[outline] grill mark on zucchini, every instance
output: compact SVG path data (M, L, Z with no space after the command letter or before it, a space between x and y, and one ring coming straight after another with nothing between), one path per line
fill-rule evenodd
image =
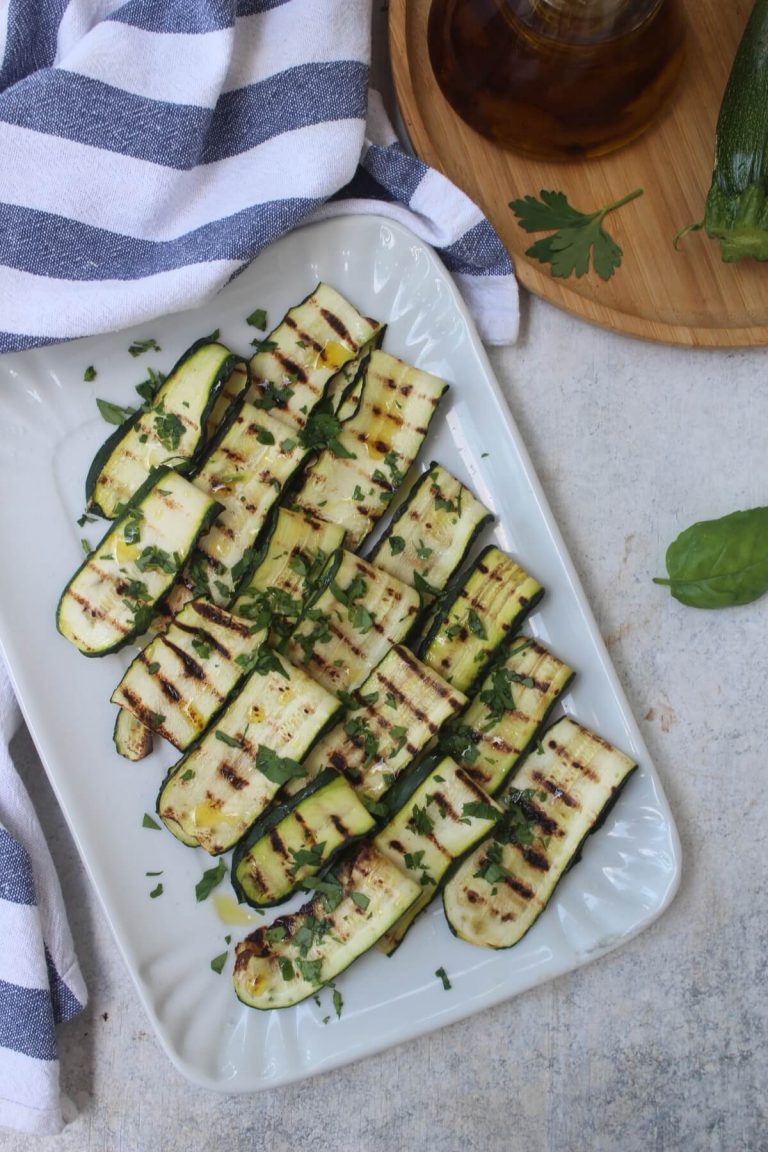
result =
M553 798L561 800L568 807L576 810L581 807L578 800L560 788L539 771L533 771L531 774L533 780L542 788L548 791Z
M308 380L307 374L302 366L298 364L286 354L275 348L273 354L285 371L286 375L293 377L297 383L306 384Z
M163 641L164 645L176 654L183 666L185 675L193 679L204 680L208 679L206 672L196 660L170 639L164 636ZM143 663L149 664L149 660L142 660ZM215 687L212 683L210 687Z
M277 854L287 860L289 857L289 852L278 833L276 829L272 829L268 835L269 843Z
M247 786L248 780L244 778L233 768L229 764L225 763L219 767L219 773L223 779L227 781L236 792Z
M550 738L547 742L548 747L554 751L562 758L572 765L576 770L592 781L598 781L599 777L592 768L584 764L571 754L565 746Z
M297 344L303 344L310 347L318 353L322 353L323 347L314 337L298 324L294 318L289 313L284 318L283 323L295 332L297 339Z
M131 628L118 618L93 604L91 600L77 592L73 590L69 594L75 601L83 607L92 618L107 621L116 629L126 635L133 631Z
M329 310L323 307L319 309L321 315L326 322L340 337L345 344L353 348L357 348L357 343L351 335L341 319Z

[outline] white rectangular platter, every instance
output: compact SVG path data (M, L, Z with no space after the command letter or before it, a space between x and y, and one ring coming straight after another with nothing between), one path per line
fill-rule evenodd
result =
M0 358L0 549L0 639L29 727L143 1003L169 1056L183 1073L200 1085L229 1092L250 1092L325 1071L491 1006L606 953L651 924L675 895L680 869L679 841L664 795L536 476L457 289L436 255L403 227L376 217L352 217L316 223L277 242L209 305L198 311L169 316L137 329ZM132 652L87 660L55 632L57 597L82 558L80 539L98 542L104 524L78 526L87 466L110 430L96 411L96 396L129 405L149 366L166 371L190 343L219 326L222 340L244 355L255 332L244 320L255 308L267 308L271 327L323 278L367 314L389 322L384 348L451 382L419 462L439 461L471 487L497 517L480 544L495 540L543 583L548 593L526 628L578 671L561 708L636 758L639 766L602 828L587 842L581 862L565 876L547 910L518 946L504 953L477 949L451 936L438 899L391 959L372 951L336 981L345 1003L341 1018L334 1016L329 991L292 1009L262 1014L245 1008L235 998L230 980L235 942L251 928L223 923L212 900L196 903L195 884L212 861L203 851L186 849L167 833L142 827L143 813L153 813L158 786L177 754L166 744L138 765L118 757L111 742L115 710L108 700ZM134 359L127 352L133 339L154 337L163 351ZM210 960L229 948L223 974L212 972ZM146 874L162 871L163 895L149 899L157 879ZM452 986L448 992L434 973L445 968ZM82 378L89 364L99 373L92 384Z

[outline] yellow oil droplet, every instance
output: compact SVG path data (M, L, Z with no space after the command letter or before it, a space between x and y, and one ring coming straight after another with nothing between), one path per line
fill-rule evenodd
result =
M254 913L250 912L247 908L237 904L233 897L225 893L213 893L213 903L217 914L222 923L229 925L244 925L256 922L258 918Z
M120 565L134 561L139 554L140 549L134 544L129 544L123 539L118 537L115 541L113 552L115 562Z
M324 345L317 358L328 366L334 368L341 368L350 358L350 352L348 348L338 342L330 341Z
M263 720L264 714L262 709L259 705L255 704L251 706L248 715L248 719L249 723L259 723Z
M194 807L192 814L192 821L195 828L213 829L217 826L223 824L236 825L239 819L234 815L217 808L206 802L202 802Z

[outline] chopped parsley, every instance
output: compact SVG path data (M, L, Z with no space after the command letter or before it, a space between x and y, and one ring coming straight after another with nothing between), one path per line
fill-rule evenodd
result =
M154 426L156 435L165 448L174 452L179 446L185 431L184 423L176 413L170 412L165 412L162 401L152 410L154 414Z
M339 458L356 458L356 454L345 447L339 439L342 428L342 423L332 409L330 401L323 400L311 412L305 426L298 434L299 443L307 450L318 451L326 449Z
M158 882L157 886L149 893L150 898L156 898L162 895L164 890L162 882Z
M392 759L397 756L407 742L407 729L399 725L393 725L389 731L390 737L396 742L393 750L390 754L389 759Z
M275 444L275 437L268 429L257 425L255 434L258 442L266 446L270 446Z
M253 311L246 319L247 324L261 331L266 330L267 318L267 313L265 309L259 308Z
M154 830L161 830L160 826L149 814L145 813L143 817L142 823L142 827L147 828Z
M242 738L234 738L224 731L220 729L216 729L215 733L215 737L229 747L236 748L242 748Z
M455 727L446 729L440 737L440 746L442 750L460 762L472 764L478 759L479 753L478 743L479 735L469 725L459 725Z
M427 805L426 804L421 809L418 805L414 805L411 811L411 815L407 823L410 828L418 834L427 836L431 834L434 828L434 822L427 812Z
M135 358L143 354L148 351L155 351L160 352L162 349L152 337L144 340L136 340L130 345L128 350L131 356Z
M435 976L441 980L444 990L450 990L452 986L444 967L440 967L435 972Z
M135 413L136 409L129 407L122 407L113 403L97 397L96 402L99 411L103 419L110 424L119 425Z
M302 957L298 957L296 963L301 975L307 982L318 985L322 983L322 959L316 959L311 961Z
M228 957L228 951L225 951L211 960L210 965L211 969L217 974L221 974L222 971Z
M396 555L402 553L406 546L406 541L401 536L389 536L388 541L392 555Z
M256 768L273 783L281 785L290 779L306 775L305 769L293 759L280 756L265 745L261 745L258 750L256 758Z
M283 386L274 385L271 381L262 387L262 395L251 399L251 403L258 409L268 411L275 407L285 407L294 394L294 390L287 385ZM272 348L277 347L273 342L265 341L253 341L254 345L259 344L265 345L270 344ZM265 347L260 347L256 351L263 351L270 350Z
M174 575L177 570L177 566L170 554L158 546L151 545L144 548L136 560L136 565L140 571L155 570Z
M277 924L265 929L265 937L268 942L274 943L284 939L287 934L287 930L283 925Z
M327 844L325 841L313 845L309 848L302 848L295 850L290 850L292 861L291 871L294 872L301 867L319 868L323 861L323 853Z
M147 673L150 675L156 675L160 668L160 661L151 661L147 666Z
M197 634L199 635L191 640L191 647L201 659L206 660L210 658L212 650L211 645L207 639L205 639L203 634Z
M515 710L515 703L510 685L512 677L505 667L497 667L492 672L490 685L480 693L479 700L489 708L489 718L492 723L497 721L508 711Z
M289 680L290 676L274 651L264 643L254 652L238 655L234 661L248 673L255 672L261 676L267 676L271 671Z
M330 617L318 609L309 609L306 614L306 619L316 625L311 631L297 634L295 638L297 644L302 648L304 655L304 663L307 664L313 656L315 645L319 643L326 643L332 639L330 628Z
M367 911L371 899L364 894L353 890L350 895L353 903L363 911Z
M469 823L472 818L495 821L499 818L499 811L495 807L488 803L483 801L472 801L464 804L462 808L462 823Z
M96 379L97 373L95 367L91 365L86 368L84 372L83 379L86 382L91 382Z
M300 886L305 889L315 891L321 896L323 904L327 912L333 912L339 905L343 899L344 893L342 885L335 876L331 875L323 879L306 877L300 881Z
M468 617L467 621L469 629L473 634L484 640L488 639L486 628L481 618L475 610L470 608L468 613Z
M419 560L427 560L433 555L434 549L430 547L425 546L423 539L420 538L418 547L416 549L416 554Z
M290 959L286 957L278 957L278 964L282 978L287 981L295 978L295 971Z
M197 902L201 902L207 899L210 894L223 880L227 874L227 870L224 861L220 859L215 867L205 870L201 878L197 883L195 889L196 898Z
M345 723L345 732L357 747L363 749L368 764L379 752L379 742L377 736L370 728L366 720L359 717L350 717Z

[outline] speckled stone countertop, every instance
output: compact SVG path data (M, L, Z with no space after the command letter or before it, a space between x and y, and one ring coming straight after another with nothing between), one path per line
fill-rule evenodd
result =
M768 1149L768 917L765 876L768 857L768 714L764 705L768 600L721 612L698 612L675 603L651 578L662 572L665 547L689 522L766 502L768 487L766 353L693 351L646 345L591 328L537 301L525 301L520 345L491 354L494 365L547 493L669 797L683 845L683 878L678 897L663 917L631 943L601 960L484 1014L317 1079L252 1097L226 1097L199 1091L176 1073L153 1035L26 734L12 748L52 845L91 997L86 1013L60 1030L63 1085L81 1111L61 1136L40 1140L0 1131L0 1152L49 1147L61 1152L215 1152L230 1150L373 1152L763 1152Z

